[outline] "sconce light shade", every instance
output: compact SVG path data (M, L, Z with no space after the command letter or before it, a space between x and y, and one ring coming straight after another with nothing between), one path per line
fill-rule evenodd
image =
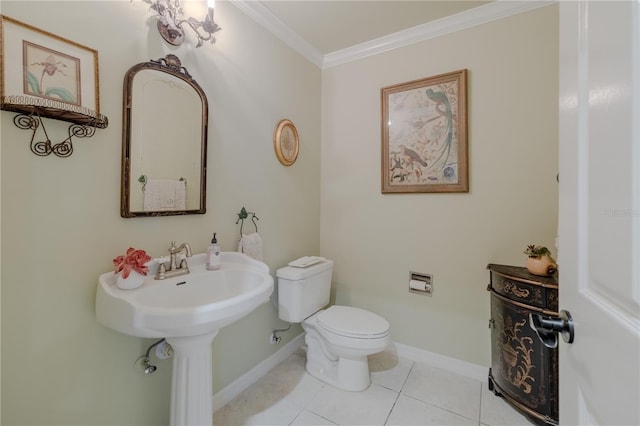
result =
M184 42L185 36L185 31L183 25L186 24L193 30L198 40L196 47L200 47L207 41L213 44L216 40L214 34L222 29L214 20L214 8L215 0L208 0L208 11L202 22L192 17L185 17L184 12L180 4L180 0L142 0L146 3L150 4L150 8L158 16L157 27L162 38L168 43L175 46L179 46Z

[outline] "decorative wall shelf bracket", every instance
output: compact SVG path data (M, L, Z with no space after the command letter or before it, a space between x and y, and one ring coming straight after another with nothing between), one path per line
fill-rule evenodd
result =
M59 157L68 157L73 153L72 137L85 138L93 136L96 128L106 128L108 124L107 116L100 114L99 91L98 51L23 22L1 15L0 17L0 109L17 113L13 122L19 129L32 130L30 146L32 152L39 156L47 156L53 154ZM69 122L68 137L59 143L52 143L47 133L42 117ZM36 135L41 127L44 139Z
M14 117L14 124L19 128L25 130L32 130L32 134L30 142L30 149L35 155L42 156L48 156L52 154L62 158L69 157L73 152L73 147L72 138L88 138L94 136L96 127L102 127L96 123L92 123L88 122L84 124L73 123L68 126L68 137L59 143L53 143L49 137L42 118L36 109L33 113L20 113ZM42 135L36 137L40 129L42 129ZM103 123L106 128L106 116Z

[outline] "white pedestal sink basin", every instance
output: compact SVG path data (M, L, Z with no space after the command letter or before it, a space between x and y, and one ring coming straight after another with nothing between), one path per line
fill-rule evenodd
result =
M127 335L148 338L165 338L174 348L171 399L171 425L212 425L212 364L211 344L219 329L243 317L268 300L273 290L273 281L267 265L238 252L222 252L221 257L221 266L219 270L209 271L205 269L205 254L197 254L188 259L190 274L155 281L152 271L147 275L141 287L131 290L121 290L116 285L116 277L112 271L99 276L96 298L96 318L101 324Z

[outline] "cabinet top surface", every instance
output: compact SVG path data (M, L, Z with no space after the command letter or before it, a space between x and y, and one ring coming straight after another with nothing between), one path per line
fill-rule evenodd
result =
M557 272L550 276L546 277L534 275L528 272L528 270L524 267L493 264L488 264L486 269L514 279L526 281L539 284L557 286L558 284L558 272Z

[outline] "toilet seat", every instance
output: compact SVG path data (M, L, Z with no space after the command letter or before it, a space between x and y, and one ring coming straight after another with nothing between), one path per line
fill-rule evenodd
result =
M316 319L318 326L331 333L348 338L367 339L378 339L390 335L390 325L385 319L374 313L358 308L344 306L334 305L323 311L318 315Z

